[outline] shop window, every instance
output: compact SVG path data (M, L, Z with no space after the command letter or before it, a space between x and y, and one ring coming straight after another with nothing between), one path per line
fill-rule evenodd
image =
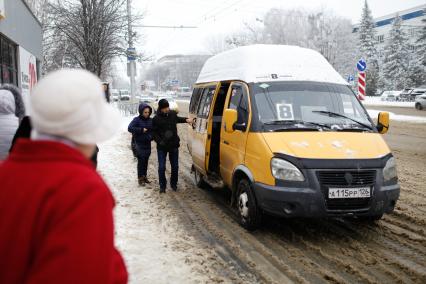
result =
M0 36L0 83L6 83L13 84L18 86L18 80L17 55L17 49L16 45L9 40L2 36Z

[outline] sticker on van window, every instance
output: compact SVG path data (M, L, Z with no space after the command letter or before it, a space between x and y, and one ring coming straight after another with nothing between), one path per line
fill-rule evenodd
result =
M278 104L276 105L278 117L279 120L294 120L294 118L292 104Z

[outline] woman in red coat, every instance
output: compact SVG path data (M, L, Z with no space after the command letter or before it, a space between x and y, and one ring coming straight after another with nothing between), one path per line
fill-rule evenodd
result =
M8 159L0 167L0 283L127 283L127 273L123 259L114 246L114 235L113 214L114 200L110 191L89 160L95 149L95 144L104 141L112 136L119 127L120 115L106 103L101 83L97 77L88 72L80 70L62 70L51 74L42 79L31 94L30 112L32 117L33 130L31 140L19 139Z

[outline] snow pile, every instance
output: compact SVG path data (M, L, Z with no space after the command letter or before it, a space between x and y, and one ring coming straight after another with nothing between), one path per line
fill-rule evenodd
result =
M390 120L401 121L415 123L426 123L426 117L416 116L398 115L392 112L389 112L390 118ZM369 109L367 111L371 118L377 118L378 114L384 111L379 110Z
M400 107L406 107L415 109L414 108L414 102L410 102L392 101L383 101L382 102L381 97L375 97L367 96L362 102L364 105L369 106L381 106Z
M257 82L280 81L305 81L324 82L347 85L347 83L321 54L313 50L296 46L280 45L255 45L240 47L221 53L208 59L203 68L196 83L210 82L228 80L241 80L248 83Z

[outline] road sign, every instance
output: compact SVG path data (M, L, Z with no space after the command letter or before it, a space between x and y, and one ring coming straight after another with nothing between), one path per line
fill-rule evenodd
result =
M367 66L366 61L364 59L360 59L357 63L357 67L358 71L363 72L366 70Z
M135 61L137 56L136 49L134 48L128 48L127 51L127 57L128 61Z
M352 75L348 75L347 80L349 82L355 81L354 80L354 76Z

